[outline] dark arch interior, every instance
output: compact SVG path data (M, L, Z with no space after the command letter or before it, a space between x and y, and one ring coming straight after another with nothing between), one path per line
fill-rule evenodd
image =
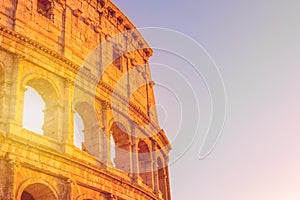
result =
M113 123L112 127L111 128L112 135L115 145L115 157L114 159L115 167L124 171L127 171L127 173L130 169L130 139L128 133L124 132L126 128L122 127L118 127L122 125L119 123Z
M32 195L25 191L22 193L21 200L35 200Z
M30 186L26 187L21 196L21 200L56 200L56 198L52 190L44 184L36 183L37 184L28 185Z
M152 162L149 148L145 141L141 140L138 144L139 154L138 153L139 162L139 166L140 176L142 179L144 184L149 185L147 186L152 187L153 183L152 176Z

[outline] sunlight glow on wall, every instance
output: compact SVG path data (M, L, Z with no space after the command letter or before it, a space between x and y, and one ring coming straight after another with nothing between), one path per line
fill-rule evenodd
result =
M43 100L36 90L35 90L31 87L27 86L27 91L25 92L24 99L24 105L23 122L23 126L24 128L34 132L42 135L43 133L42 126L43 128L44 120L44 115L43 111L45 107L45 104Z

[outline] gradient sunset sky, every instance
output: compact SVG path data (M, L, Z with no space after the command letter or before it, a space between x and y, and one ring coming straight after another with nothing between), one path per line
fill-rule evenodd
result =
M191 134L187 128L179 131L182 114L179 103L182 99L176 99L176 94L157 84L156 89L156 97L161 123L171 141L173 148L170 167L172 199L177 200L189 199L218 200L300 200L300 194L300 19L300 1L294 0L233 0L223 1L219 0L163 1L154 0L150 1L130 0L132 1L114 0L115 4L121 9L138 28L147 27L158 27L172 29L183 33L191 37L204 47L218 67L223 78L227 97L227 115L225 125L220 140L210 155L203 160L198 159L201 142L201 131L193 144L181 157L177 155L186 148L175 138L190 138ZM188 69L188 65L177 58L164 52L155 52L150 62L169 66L180 74L188 76L191 86L195 91L196 98L200 99L200 113L203 130L210 114L209 103L209 96L202 80L194 76ZM152 78L158 83L162 82L163 77L158 72L159 65L152 64ZM166 79L179 85L184 84L170 73ZM190 126L194 125L191 118Z

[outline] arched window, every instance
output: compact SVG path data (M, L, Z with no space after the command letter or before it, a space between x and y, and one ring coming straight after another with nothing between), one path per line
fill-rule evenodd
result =
M45 104L43 100L36 90L35 91L32 87L28 87L25 89L27 89L24 96L24 106L23 123L23 127L29 130L42 135L43 133L42 126L43 128L44 120L44 115L43 111L45 108Z
M101 158L101 143L101 139L99 121L93 106L88 103L84 102L79 102L81 103L77 103L74 109L78 114L78 116L74 116L75 120L78 119L80 124L81 122L81 127L76 127L79 128L79 133L80 137L79 136L76 140L81 138L81 140L79 141L82 145L82 150L87 152L92 155L98 158ZM74 135L74 139L78 136Z
M60 134L59 123L59 116L63 109L59 105L59 98L57 93L54 87L48 80L41 78L34 78L26 82L25 88L28 88L24 95L23 120L23 127L25 124L25 128L28 128L33 131L55 139L59 139ZM41 115L41 111L43 112Z
M124 127L120 128L117 124L118 123L114 123L111 128L111 131L110 131L112 135L114 143L114 153L115 155L113 160L114 162L114 166L118 169L122 170L126 172L130 172L130 162L131 164L130 155L130 141L129 136L125 131Z
M138 144L138 150L139 168L139 174L143 181L143 183L152 188L153 184L152 167L153 162L152 164L151 154L148 145L142 140L140 140Z
M55 200L57 199L53 191L45 185L44 184L36 183L31 185L30 185L24 189L21 196L21 200Z
M76 112L74 116L74 145L78 148L82 150L83 150L83 146L84 138L84 125L82 120L79 114Z

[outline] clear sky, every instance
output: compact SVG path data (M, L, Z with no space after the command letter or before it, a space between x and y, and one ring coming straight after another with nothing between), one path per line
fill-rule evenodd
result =
M187 143L181 144L176 138L190 138L195 133L186 128L180 129L182 118L190 120L190 126L194 126L194 120L183 114L180 106L182 94L177 94L160 85L156 85L156 100L159 106L160 121L173 145L173 152L171 158L172 163L170 167L172 196L174 200L192 199L221 200L300 200L300 194L300 55L300 0L233 0L223 1L219 0L163 1L154 0L150 1L143 1L133 0L129 1L113 0L138 28L147 27L159 27L177 30L193 38L206 49L218 67L223 78L227 97L227 119L221 137L216 147L210 155L202 160L198 159L202 132L197 132L199 136L188 151L184 151ZM204 129L211 112L208 93L205 89L204 82L198 77L193 77L188 65L179 58L163 52L155 52L151 62L166 65L177 71L176 75L181 74L187 76L198 100L201 118L200 122ZM158 83L162 83L162 77L158 75L159 67L153 63L152 68L153 79ZM171 82L176 81L178 77L172 79L172 73L168 73L166 78ZM179 87L187 82L180 80L172 86ZM192 98L190 108L194 110ZM185 154L180 157L180 152Z

